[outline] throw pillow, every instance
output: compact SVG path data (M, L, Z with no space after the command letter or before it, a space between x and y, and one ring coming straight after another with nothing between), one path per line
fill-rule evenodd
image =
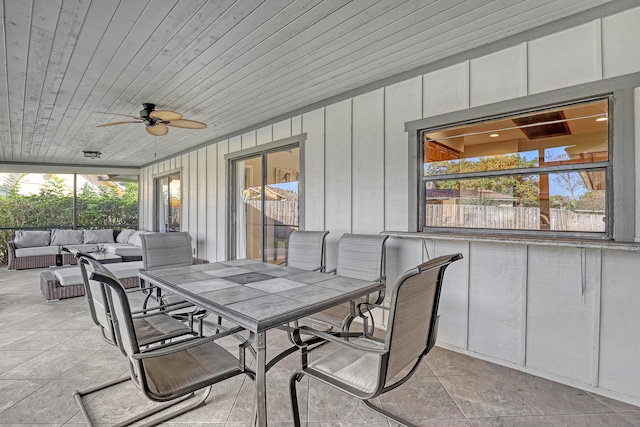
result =
M136 230L130 229L125 229L127 228L120 230L120 232L116 237L116 243L128 243L128 241L133 234L134 234Z
M132 235L128 241L129 244L133 244L134 246L141 247L142 245L140 237L141 234L146 234L151 232L145 231L135 231Z
M57 245L57 246L83 244L83 230L69 230L53 229L51 233L51 246Z
M45 246L49 246L51 237L49 231L20 230L17 230L13 241L16 248L24 248Z
M113 229L104 229L102 230L83 230L84 236L84 244L95 243L114 243L113 233Z

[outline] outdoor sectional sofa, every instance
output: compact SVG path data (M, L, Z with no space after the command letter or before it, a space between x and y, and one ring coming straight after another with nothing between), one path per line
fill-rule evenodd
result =
M100 244L104 247L106 251L121 256L124 261L138 261L142 259L142 250L139 235L148 232L129 229L115 231L111 229L95 230L68 230L54 229L50 231L17 230L12 240L7 242L8 252L8 268L17 270L76 264L77 260L73 254L62 252L63 247L76 249L85 252L95 252Z

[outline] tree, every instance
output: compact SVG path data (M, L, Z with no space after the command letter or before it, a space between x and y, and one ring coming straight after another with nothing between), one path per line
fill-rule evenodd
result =
M71 228L73 221L73 195L67 191L63 179L55 175L51 176L36 195L19 195L19 183L24 174L9 177L5 174L0 188L7 189L5 196L0 198L0 224L5 228L17 229L27 227L39 227L50 228L54 227ZM112 227L138 228L138 183L119 184L114 182L112 186L95 188L87 184L77 192L77 220L78 228ZM0 265L7 262L7 246L3 243L0 247ZM0 231L0 239L4 242L10 240L13 230Z
M577 202L577 209L579 210L593 212L600 212L604 213L606 204L606 196L604 190L593 190L587 192L580 196Z
M493 177L438 181L434 182L434 188L445 189L470 190L490 190L503 195L515 197L520 206L537 206L539 198L539 179L536 174L530 175L510 175ZM425 176L442 175L457 173L467 173L491 171L496 170L505 171L522 168L534 168L537 164L537 159L529 160L516 153L515 155L501 155L482 157L475 159L463 159L452 161L432 162L425 165ZM482 198L472 197L464 200L466 204L479 204L496 203Z
M20 186L20 182L23 177L27 175L26 173L6 173L4 174L0 174L0 195L7 195L10 193L18 193Z
M558 172L554 174L553 181L568 192L571 201L577 200L577 197L576 197L578 190L586 188L582 179L579 173L575 172Z

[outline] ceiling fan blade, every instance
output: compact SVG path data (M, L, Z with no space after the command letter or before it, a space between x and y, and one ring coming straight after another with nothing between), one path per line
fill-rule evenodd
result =
M152 111L149 115L150 118L154 118L167 121L176 120L182 119L183 116L179 113L173 111L167 110L160 110L156 111Z
M168 133L168 128L166 124L160 123L158 123L153 126L146 126L146 128L147 132L155 136L162 136Z
M131 118L143 120L142 117L131 115L115 113L105 112L97 112L95 113L102 114L118 115L120 116L129 117Z
M182 119L180 120L170 120L168 124L168 126L179 127L177 128L198 129L203 129L207 127L208 126L204 123L192 120Z
M116 122L98 125L95 127L105 127L117 125L133 123L141 123L141 121L123 121L121 122Z

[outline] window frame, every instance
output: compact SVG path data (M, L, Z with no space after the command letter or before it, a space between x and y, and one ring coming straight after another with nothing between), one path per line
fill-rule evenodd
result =
M612 125L615 120L611 111L613 100L612 94L609 95L578 99L559 104L549 105L466 121L433 128L420 129L418 139L418 159L424 159L424 135L428 133L463 126L482 123L530 114L540 113L553 109L573 106L595 101L608 101L608 161L548 166L541 166L534 168L520 168L475 172L465 172L442 175L427 175L421 174L418 190L418 218L419 222L418 230L423 232L460 230L467 232L483 232L516 234L520 235L555 236L607 239L612 235L612 222L609 218L613 206L611 202L613 193L612 180ZM425 225L426 219L426 212L425 183L430 182L447 181L493 177L510 177L526 175L540 175L566 171L575 172L592 171L605 169L606 181L606 201L605 214L607 219L604 232L598 232L508 229L481 229L469 227L441 227ZM421 171L424 163L420 162Z
M408 134L409 151L408 162L408 181L409 201L407 210L409 227L407 231L434 234L479 235L489 235L505 237L521 237L594 240L613 240L621 242L637 242L636 229L635 191L636 183L635 169L634 106L634 91L640 96L640 88L636 89L638 73L636 74L587 83L571 87L447 113L405 123L405 130ZM463 228L423 227L420 194L423 183L423 172L421 131L458 125L463 123L476 122L493 118L558 106L609 96L609 166L607 178L607 213L608 217L606 233L591 233L538 230L479 229ZM526 172L537 173L541 172L540 167ZM509 175L515 174L515 170L509 170ZM596 165L590 163L589 168Z
M183 170L182 166L177 168L173 169L156 174L152 175L153 189L153 227L154 231L159 231L160 228L158 214L159 211L158 206L159 201L160 203L159 192L159 184L160 180L168 177L174 175L179 174L180 178L180 199L181 203L180 210L180 215L182 219L183 213L183 207L182 203L183 197ZM182 225L180 224L182 232ZM169 232L166 229L165 232Z
M234 163L238 161L259 155L262 157L261 162L263 162L262 181L266 181L266 169L264 166L266 155L291 148L299 148L299 157L298 206L299 229L304 230L304 216L305 160L305 144L307 137L306 133L300 134L233 152L224 155L226 171L226 189L227 219L225 229L227 259L235 259L236 253L236 243L233 237L235 232L236 206L234 182ZM264 223L261 223L261 229L264 230ZM264 192L261 200L264 202ZM262 242L263 246L265 242L264 236Z

